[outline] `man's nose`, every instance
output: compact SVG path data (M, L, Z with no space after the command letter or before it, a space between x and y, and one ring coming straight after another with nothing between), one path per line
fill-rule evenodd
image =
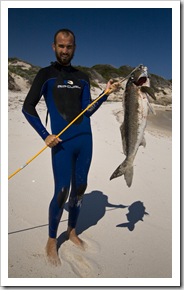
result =
M68 51L67 47L64 47L63 49L63 53L67 53Z

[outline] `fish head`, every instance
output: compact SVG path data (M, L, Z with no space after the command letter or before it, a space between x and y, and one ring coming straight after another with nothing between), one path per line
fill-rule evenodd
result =
M136 86L137 87L147 86L150 87L150 81L148 73L148 70L146 66L142 65L140 65L131 75L129 79L128 78L127 86L132 85L132 84Z

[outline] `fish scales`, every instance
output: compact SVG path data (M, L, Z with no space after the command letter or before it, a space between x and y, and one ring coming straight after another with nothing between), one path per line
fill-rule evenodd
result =
M124 123L121 130L122 135L122 139L125 141L123 143L125 147L124 152L127 156L131 154L135 149L135 145L137 142L137 136L139 124L139 118L140 120L139 111L140 111L139 106L139 101L137 96L137 92L136 88L132 87L131 87L125 95L124 112Z

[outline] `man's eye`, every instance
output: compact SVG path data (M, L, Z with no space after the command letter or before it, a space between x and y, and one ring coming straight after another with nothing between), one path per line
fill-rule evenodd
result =
M66 47L68 50L69 50L73 48L73 46L71 45L67 46ZM65 47L64 45L58 45L60 49L61 48L64 49Z

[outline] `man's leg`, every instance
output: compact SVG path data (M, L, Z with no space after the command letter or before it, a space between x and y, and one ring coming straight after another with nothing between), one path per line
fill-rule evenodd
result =
M87 186L88 185L82 185L77 189L72 189L69 200L69 216L67 234L69 239L76 245L84 248L84 242L80 239L76 233L76 230L75 230L78 218L82 204L82 201L85 190Z
M84 243L77 235L75 230L80 211L82 204L83 196L87 187L87 179L92 157L92 137L89 135L85 135L80 138L81 145L80 148L80 152L76 157L73 163L72 172L72 184L70 196L69 201L69 213L68 228L67 232L68 234L68 238L77 245L83 247L84 247Z
M57 247L57 233L58 227L63 211L64 205L68 197L71 175L71 165L70 161L71 157L67 154L66 150L63 155L63 150L57 150L57 148L53 148L52 153L53 172L54 176L55 186L55 190L54 195L49 207L49 236L46 247L46 252L49 260L52 264L56 265L60 265L60 260L58 256Z

